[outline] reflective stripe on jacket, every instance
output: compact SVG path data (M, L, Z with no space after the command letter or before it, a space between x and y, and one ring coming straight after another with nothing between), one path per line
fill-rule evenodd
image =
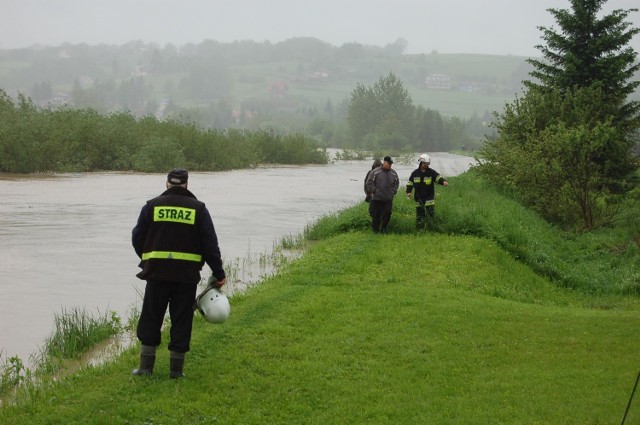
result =
M207 262L218 280L225 277L216 234L208 211L203 203L197 200L195 196L185 188L173 186L159 196L147 202L141 211L137 224L132 232L132 243L141 260L140 265L142 271L137 275L140 279L183 282L198 282L203 264Z
M406 193L411 193L412 190L415 189L414 197L416 201L421 201L423 202L428 201L432 205L435 198L435 189L434 187L435 183L442 184L447 180L438 173L438 172L430 168L423 172L420 167L412 172L406 186Z

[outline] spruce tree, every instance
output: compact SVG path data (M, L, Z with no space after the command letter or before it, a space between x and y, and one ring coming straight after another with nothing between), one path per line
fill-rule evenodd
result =
M640 124L640 102L629 99L640 84L632 79L640 68L636 60L637 53L627 44L640 32L625 19L638 9L615 10L605 15L600 12L607 0L570 0L571 9L548 9L555 19L559 29L539 27L546 45L535 46L542 52L542 59L529 59L534 68L530 75L536 80L524 82L528 92L505 107L503 113L496 115L497 139L486 141L481 152L483 160L478 170L490 179L515 190L524 202L552 221L569 226L580 224L587 229L605 225L615 219L616 207L634 186L633 175L639 165L632 148L638 139Z
M617 9L602 17L597 16L607 0L570 0L572 10L551 8L547 10L553 15L561 31L557 31L553 28L539 27L546 45L537 45L536 48L541 51L544 60L532 59L527 60L535 69L529 74L540 81L536 82L528 81L523 82L530 89L556 89L567 91L600 85L610 104L602 108L604 114L610 114L614 110L618 123L626 130L632 132L640 125L639 120L640 102L626 100L640 84L639 80L631 81L635 74L640 71L640 63L636 62L637 53L628 44L636 34L640 33L640 28L633 28L627 18L630 13L639 11L636 9Z

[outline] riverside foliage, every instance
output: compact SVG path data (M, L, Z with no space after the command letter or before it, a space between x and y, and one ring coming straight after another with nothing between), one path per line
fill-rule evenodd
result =
M635 10L615 10L600 19L598 13L607 0L571 0L572 10L549 9L562 32L541 28L547 46L538 46L546 61L530 60L536 69L529 74L538 81L523 81L528 90L523 96L506 105L503 113L497 115L495 125L499 137L487 141L480 153L483 160L480 170L490 179L519 193L525 203L553 223L590 229L609 225L617 219L621 204L626 202L625 195L638 191L638 153L640 129L640 103L629 98L640 84L633 76L640 70L640 64L636 63L637 52L628 45L640 28L633 28L625 18Z
M4 91L0 89L0 172L23 173L50 172L127 171L150 172L163 172L175 166L201 171L217 171L248 168L264 163L302 164L327 162L326 153L319 148L315 141L300 134L280 135L270 131L218 130L203 129L193 124L187 124L174 121L161 121L151 116L137 118L127 112L119 112L103 115L92 109L49 109L38 107L29 99L21 95L15 103Z

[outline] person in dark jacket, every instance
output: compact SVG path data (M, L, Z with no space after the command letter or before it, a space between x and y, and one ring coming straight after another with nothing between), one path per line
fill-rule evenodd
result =
M399 179L397 173L392 168L393 161L390 156L384 157L382 166L372 170L367 179L365 186L365 191L371 194L371 206L372 230L376 233L387 233L392 211L393 199L399 187Z
M368 171L365 177L364 182L365 202L369 203L369 215L372 216L371 201L372 195L367 190L366 184L369 177L372 171L382 165L382 161L378 159L374 159L371 169Z
M418 160L419 167L412 172L407 183L406 190L407 199L410 199L413 190L415 190L414 198L416 207L416 228L419 230L424 229L426 224L432 229L435 221L435 183L448 187L448 182L436 171L430 167L430 157L426 154L421 154Z
M137 328L137 336L141 343L140 366L131 373L135 375L151 375L155 364L156 348L161 342L161 329L168 306L171 325L169 347L170 353L170 377L175 379L183 376L185 353L189 352L197 286L201 278L200 273L204 263L209 264L218 289L227 283L216 232L209 212L204 203L198 200L188 189L188 172L183 169L172 169L167 176L166 191L159 196L148 201L142 208L136 225L132 231L132 245L140 260L138 278L146 281L143 304Z

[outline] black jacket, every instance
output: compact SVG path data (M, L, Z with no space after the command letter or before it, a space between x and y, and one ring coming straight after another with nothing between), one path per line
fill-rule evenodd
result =
M141 211L137 223L132 232L132 244L141 261L139 265L143 270L137 275L140 279L196 283L200 280L200 271L205 262L211 267L214 276L219 280L224 279L225 276L217 237L211 217L204 203L200 202L190 191L179 186L173 186L157 197L147 202Z
M434 184L437 183L442 185L447 180L438 173L438 172L430 168L423 172L420 167L412 172L406 186L406 193L411 193L412 189L415 189L414 198L418 201L433 201L435 197L435 191Z

